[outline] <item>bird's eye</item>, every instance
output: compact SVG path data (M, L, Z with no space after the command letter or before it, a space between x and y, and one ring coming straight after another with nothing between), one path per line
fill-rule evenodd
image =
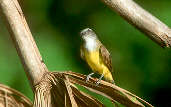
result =
M92 30L88 28L88 32L92 31Z
M85 35L86 33L87 32L82 32L82 35Z
M85 35L86 32L81 32L80 34L81 36Z

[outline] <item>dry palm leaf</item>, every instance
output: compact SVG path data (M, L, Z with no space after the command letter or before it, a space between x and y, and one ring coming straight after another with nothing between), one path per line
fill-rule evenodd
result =
M108 98L109 99L114 102L116 101L128 107L145 107L145 105L149 107L153 107L152 105L135 95L113 84L103 81L101 81L101 83L97 86L96 87L95 82L98 80L93 78L92 78L88 81L90 82L85 82L86 76L84 75L72 72L64 72L64 74L69 75L70 82L76 84L78 84L94 92L104 96Z
M57 72L47 72L42 79L40 83L35 86L35 94L34 107L105 107L101 102L87 94L77 89L75 85L73 84L77 84L86 88L101 95L105 96L109 99L114 103L117 102L124 105L128 107L146 107L144 106L150 107L154 107L148 103L135 95L113 84L103 81L97 86L95 85L96 79L91 78L90 80L91 81L86 83L85 80L86 76L78 73L70 72L61 72L63 73Z
M45 74L42 80L39 84L35 86L35 94L34 107L93 107L104 107L102 103L90 96L84 93L79 91L72 83L70 83L68 76L62 73L55 73L49 72Z
M19 92L13 89L2 84L0 84L0 107L32 107L32 103L29 99Z

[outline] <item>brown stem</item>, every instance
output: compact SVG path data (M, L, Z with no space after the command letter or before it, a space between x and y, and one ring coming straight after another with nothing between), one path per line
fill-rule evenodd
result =
M102 0L104 3L108 5L111 9L115 11L126 20L131 24L147 35L150 38L158 44L163 47L171 47L171 30L168 26L163 23L158 19L142 8L132 0Z
M0 0L0 9L2 14L3 12L2 16L4 16L5 20L6 23L10 32L11 36L13 40L19 56L22 62L25 69L27 75L29 79L32 86L33 86L39 82L42 76L47 70L47 68L43 62L37 47L35 42L30 31L24 16L20 7L17 0Z

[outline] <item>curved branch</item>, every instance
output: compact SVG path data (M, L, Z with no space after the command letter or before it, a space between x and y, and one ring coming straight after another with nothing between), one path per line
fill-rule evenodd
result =
M111 9L115 11L126 20L131 24L137 28L144 33L148 35L147 36L158 44L163 47L171 47L171 30L168 26L163 23L158 19L142 8L132 0L102 0L104 3L108 5Z
M17 1L18 0L0 0L0 9L2 12L9 31L13 40L19 56L22 62L25 69L27 75L32 85L30 86L33 86L39 82L42 76L47 70L47 69L44 63L43 62L37 47L35 42L30 31L24 16L20 7Z

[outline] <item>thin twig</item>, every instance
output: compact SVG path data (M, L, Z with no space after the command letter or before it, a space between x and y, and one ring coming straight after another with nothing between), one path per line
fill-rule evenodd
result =
M115 11L126 20L131 24L137 28L144 33L148 35L147 36L158 44L163 47L171 47L171 30L168 26L163 23L158 19L142 8L132 0L102 0L104 3L108 5L111 9Z
M19 56L22 62L27 75L32 85L30 86L33 86L39 82L42 76L47 70L47 69L44 63L43 62L37 47L35 42L30 31L24 16L20 7L17 0L0 0L0 9L2 12L6 23L8 27L9 32L10 32Z

